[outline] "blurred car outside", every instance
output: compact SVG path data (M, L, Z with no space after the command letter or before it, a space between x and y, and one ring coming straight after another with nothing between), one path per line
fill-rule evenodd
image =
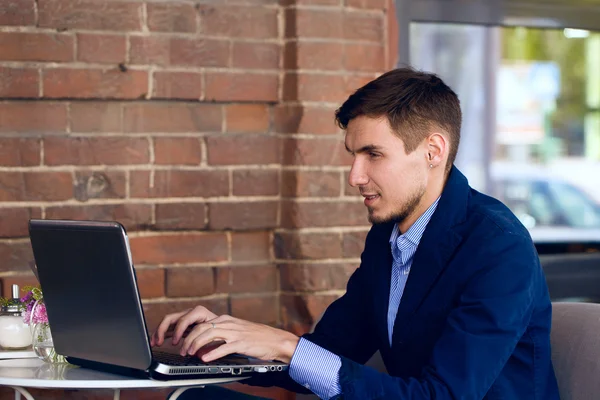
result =
M600 204L581 188L560 178L551 175L541 167L517 165L492 165L490 170L492 195L508 206L528 229L535 242L600 242Z

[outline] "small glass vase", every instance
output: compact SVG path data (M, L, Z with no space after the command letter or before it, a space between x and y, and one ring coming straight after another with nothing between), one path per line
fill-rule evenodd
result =
M50 327L48 323L39 323L34 325L32 333L32 346L33 350L38 357L44 361L50 363L65 363L67 362L64 356L60 355L55 351L52 337Z

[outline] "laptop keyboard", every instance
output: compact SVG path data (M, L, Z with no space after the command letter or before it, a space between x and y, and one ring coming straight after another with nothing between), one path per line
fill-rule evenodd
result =
M152 352L154 360L166 365L175 366L199 366L222 365L239 365L246 364L248 360L241 359L237 359L234 357L228 357L206 363L196 356L182 356L177 354L153 350Z

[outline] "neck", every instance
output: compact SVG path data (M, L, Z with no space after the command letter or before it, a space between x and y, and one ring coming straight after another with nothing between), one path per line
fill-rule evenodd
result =
M400 223L398 223L399 230L403 234L407 232L413 224L417 221L442 193L446 182L446 174L442 174L442 176L437 177L437 176L430 181L426 190L419 203L412 213Z

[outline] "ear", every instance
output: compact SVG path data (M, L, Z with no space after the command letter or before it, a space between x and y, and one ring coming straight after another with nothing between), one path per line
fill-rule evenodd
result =
M444 135L440 133L431 133L426 139L426 143L427 149L426 158L427 164L433 168L441 166L444 167L448 152L449 148L449 144L448 141Z

